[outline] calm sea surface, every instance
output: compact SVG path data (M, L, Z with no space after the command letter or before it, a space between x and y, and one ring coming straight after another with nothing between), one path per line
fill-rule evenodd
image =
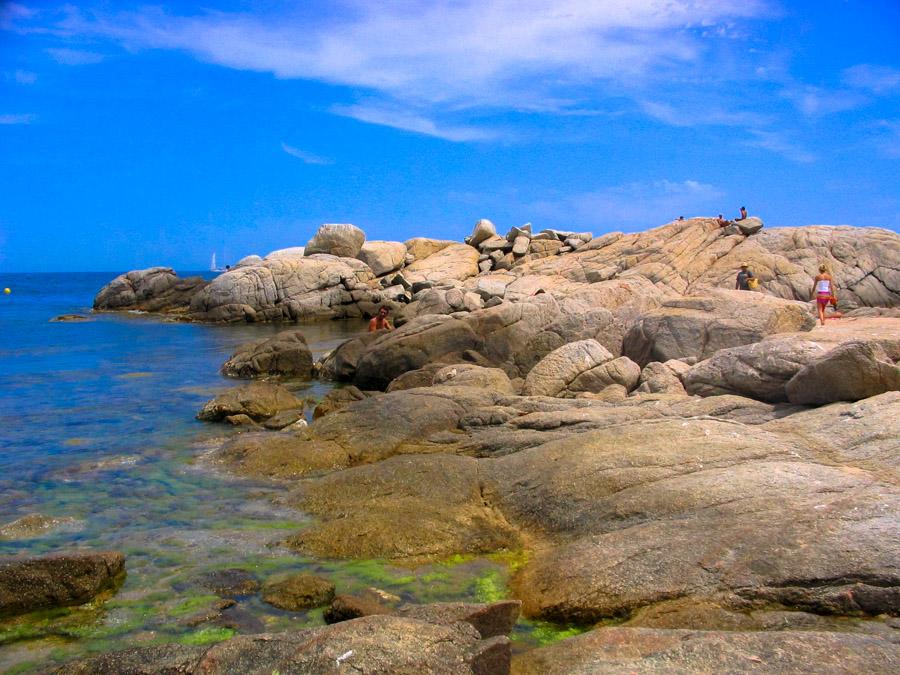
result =
M376 561L341 562L305 559L277 546L278 539L304 526L304 514L272 504L280 491L270 485L216 473L195 460L235 430L196 421L193 416L206 400L235 382L221 377L218 369L240 343L279 331L274 325L215 326L170 322L138 314L99 314L84 322L49 322L63 313L89 314L93 295L115 274L0 274L0 288L9 287L13 293L0 296L0 526L28 513L70 519L62 528L36 538L0 542L0 555L47 552L76 547L124 551L128 555L126 583L110 601L83 608L53 612L0 622L0 669L23 669L91 651L170 641L200 644L230 637L233 629L214 625L189 626L187 618L209 607L216 599L192 581L200 572L237 566L262 578L303 569L323 574L337 582L339 594L373 585L414 601L500 598L505 593L506 565L495 561L466 560L414 569L401 569ZM266 605L256 595L241 599L235 614L253 628L271 630L321 623L321 612L287 613ZM305 326L304 332L316 358L366 327L362 322L333 322ZM303 396L322 397L330 384L294 384Z

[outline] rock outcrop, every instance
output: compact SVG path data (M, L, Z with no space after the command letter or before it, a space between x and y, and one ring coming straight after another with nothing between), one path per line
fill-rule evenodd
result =
M362 246L356 257L367 265L375 275L379 277L398 270L405 264L407 249L403 243L386 241L367 241Z
M84 604L105 591L116 588L124 578L125 558L123 554L114 552L72 552L25 558L7 558L0 560L0 617L21 614L43 609Z
M302 409L305 404L282 385L270 382L253 382L232 388L207 402L198 414L196 418L205 421L221 421L233 416L245 415L254 421L265 420L283 411Z
M115 310L130 310L179 314L186 313L194 296L206 286L207 282L199 277L182 279L169 267L154 267L148 269L132 271L115 278L98 292L93 303L94 310L106 311Z
M812 329L815 321L808 305L744 291L714 291L706 295L665 301L659 309L645 313L631 329L625 339L623 352L642 366L653 361L688 358L707 359L722 349L755 343L772 334Z
M313 368L313 357L301 330L281 331L275 336L258 340L241 345L222 367L222 374L232 377L249 379L270 376L282 376L300 379L310 379Z

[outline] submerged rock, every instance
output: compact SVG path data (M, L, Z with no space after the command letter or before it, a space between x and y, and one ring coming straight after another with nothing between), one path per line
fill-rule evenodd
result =
M302 379L310 379L313 367L313 357L301 330L290 330L281 332L274 336L242 344L221 368L224 375L240 378L255 378L273 375Z
M224 598L230 598L252 594L260 589L260 584L255 575L244 569L238 568L228 568L230 569L214 570L199 575L194 579L197 584Z
M47 535L59 530L72 530L80 527L81 523L75 519L70 517L57 518L53 517L48 517L38 513L32 513L0 526L0 541L11 541L29 539Z
M88 602L104 591L116 588L124 578L125 555L115 552L71 552L24 558L0 558L0 616L16 615L48 608L78 605Z
M267 581L262 590L263 600L267 603L278 608L291 611L300 611L328 604L333 600L335 592L335 585L328 580L311 574L298 574L281 580Z

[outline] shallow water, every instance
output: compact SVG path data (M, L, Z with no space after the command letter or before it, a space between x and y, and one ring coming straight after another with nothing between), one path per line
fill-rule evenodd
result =
M0 542L0 555L47 552L76 547L127 552L127 580L114 598L83 608L46 613L0 622L0 669L28 670L31 666L92 651L167 641L202 643L228 638L229 628L184 625L185 617L209 607L216 599L190 581L195 574L212 569L239 567L252 571L260 578L296 570L318 571L336 582L339 594L373 585L412 601L498 599L505 594L508 560L460 559L414 569L401 569L376 561L327 561L302 558L276 545L280 538L303 526L304 514L271 503L278 490L269 484L218 474L193 461L234 429L197 422L193 416L206 400L235 382L220 376L218 369L239 343L279 331L272 325L213 326L171 322L136 314L99 314L84 322L49 322L61 313L89 313L93 294L115 274L44 274L0 276L0 287L10 287L13 293L0 299L0 526L28 513L75 519L60 530L31 539ZM289 613L269 607L256 596L241 599L238 605L269 631L322 623L321 612ZM304 333L316 358L366 327L363 322L333 321L304 326ZM298 386L303 396L322 397L332 385L318 382ZM523 624L518 633L528 643L552 628Z

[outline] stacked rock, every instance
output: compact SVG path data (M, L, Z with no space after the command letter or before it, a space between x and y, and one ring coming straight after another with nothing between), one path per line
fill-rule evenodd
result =
M546 229L534 234L531 222L518 227L512 227L505 237L497 234L496 227L490 220L482 219L476 223L472 233L465 241L480 252L478 263L480 273L507 270L529 261L569 252L579 248L593 239L593 235L589 232L578 233L574 232Z

